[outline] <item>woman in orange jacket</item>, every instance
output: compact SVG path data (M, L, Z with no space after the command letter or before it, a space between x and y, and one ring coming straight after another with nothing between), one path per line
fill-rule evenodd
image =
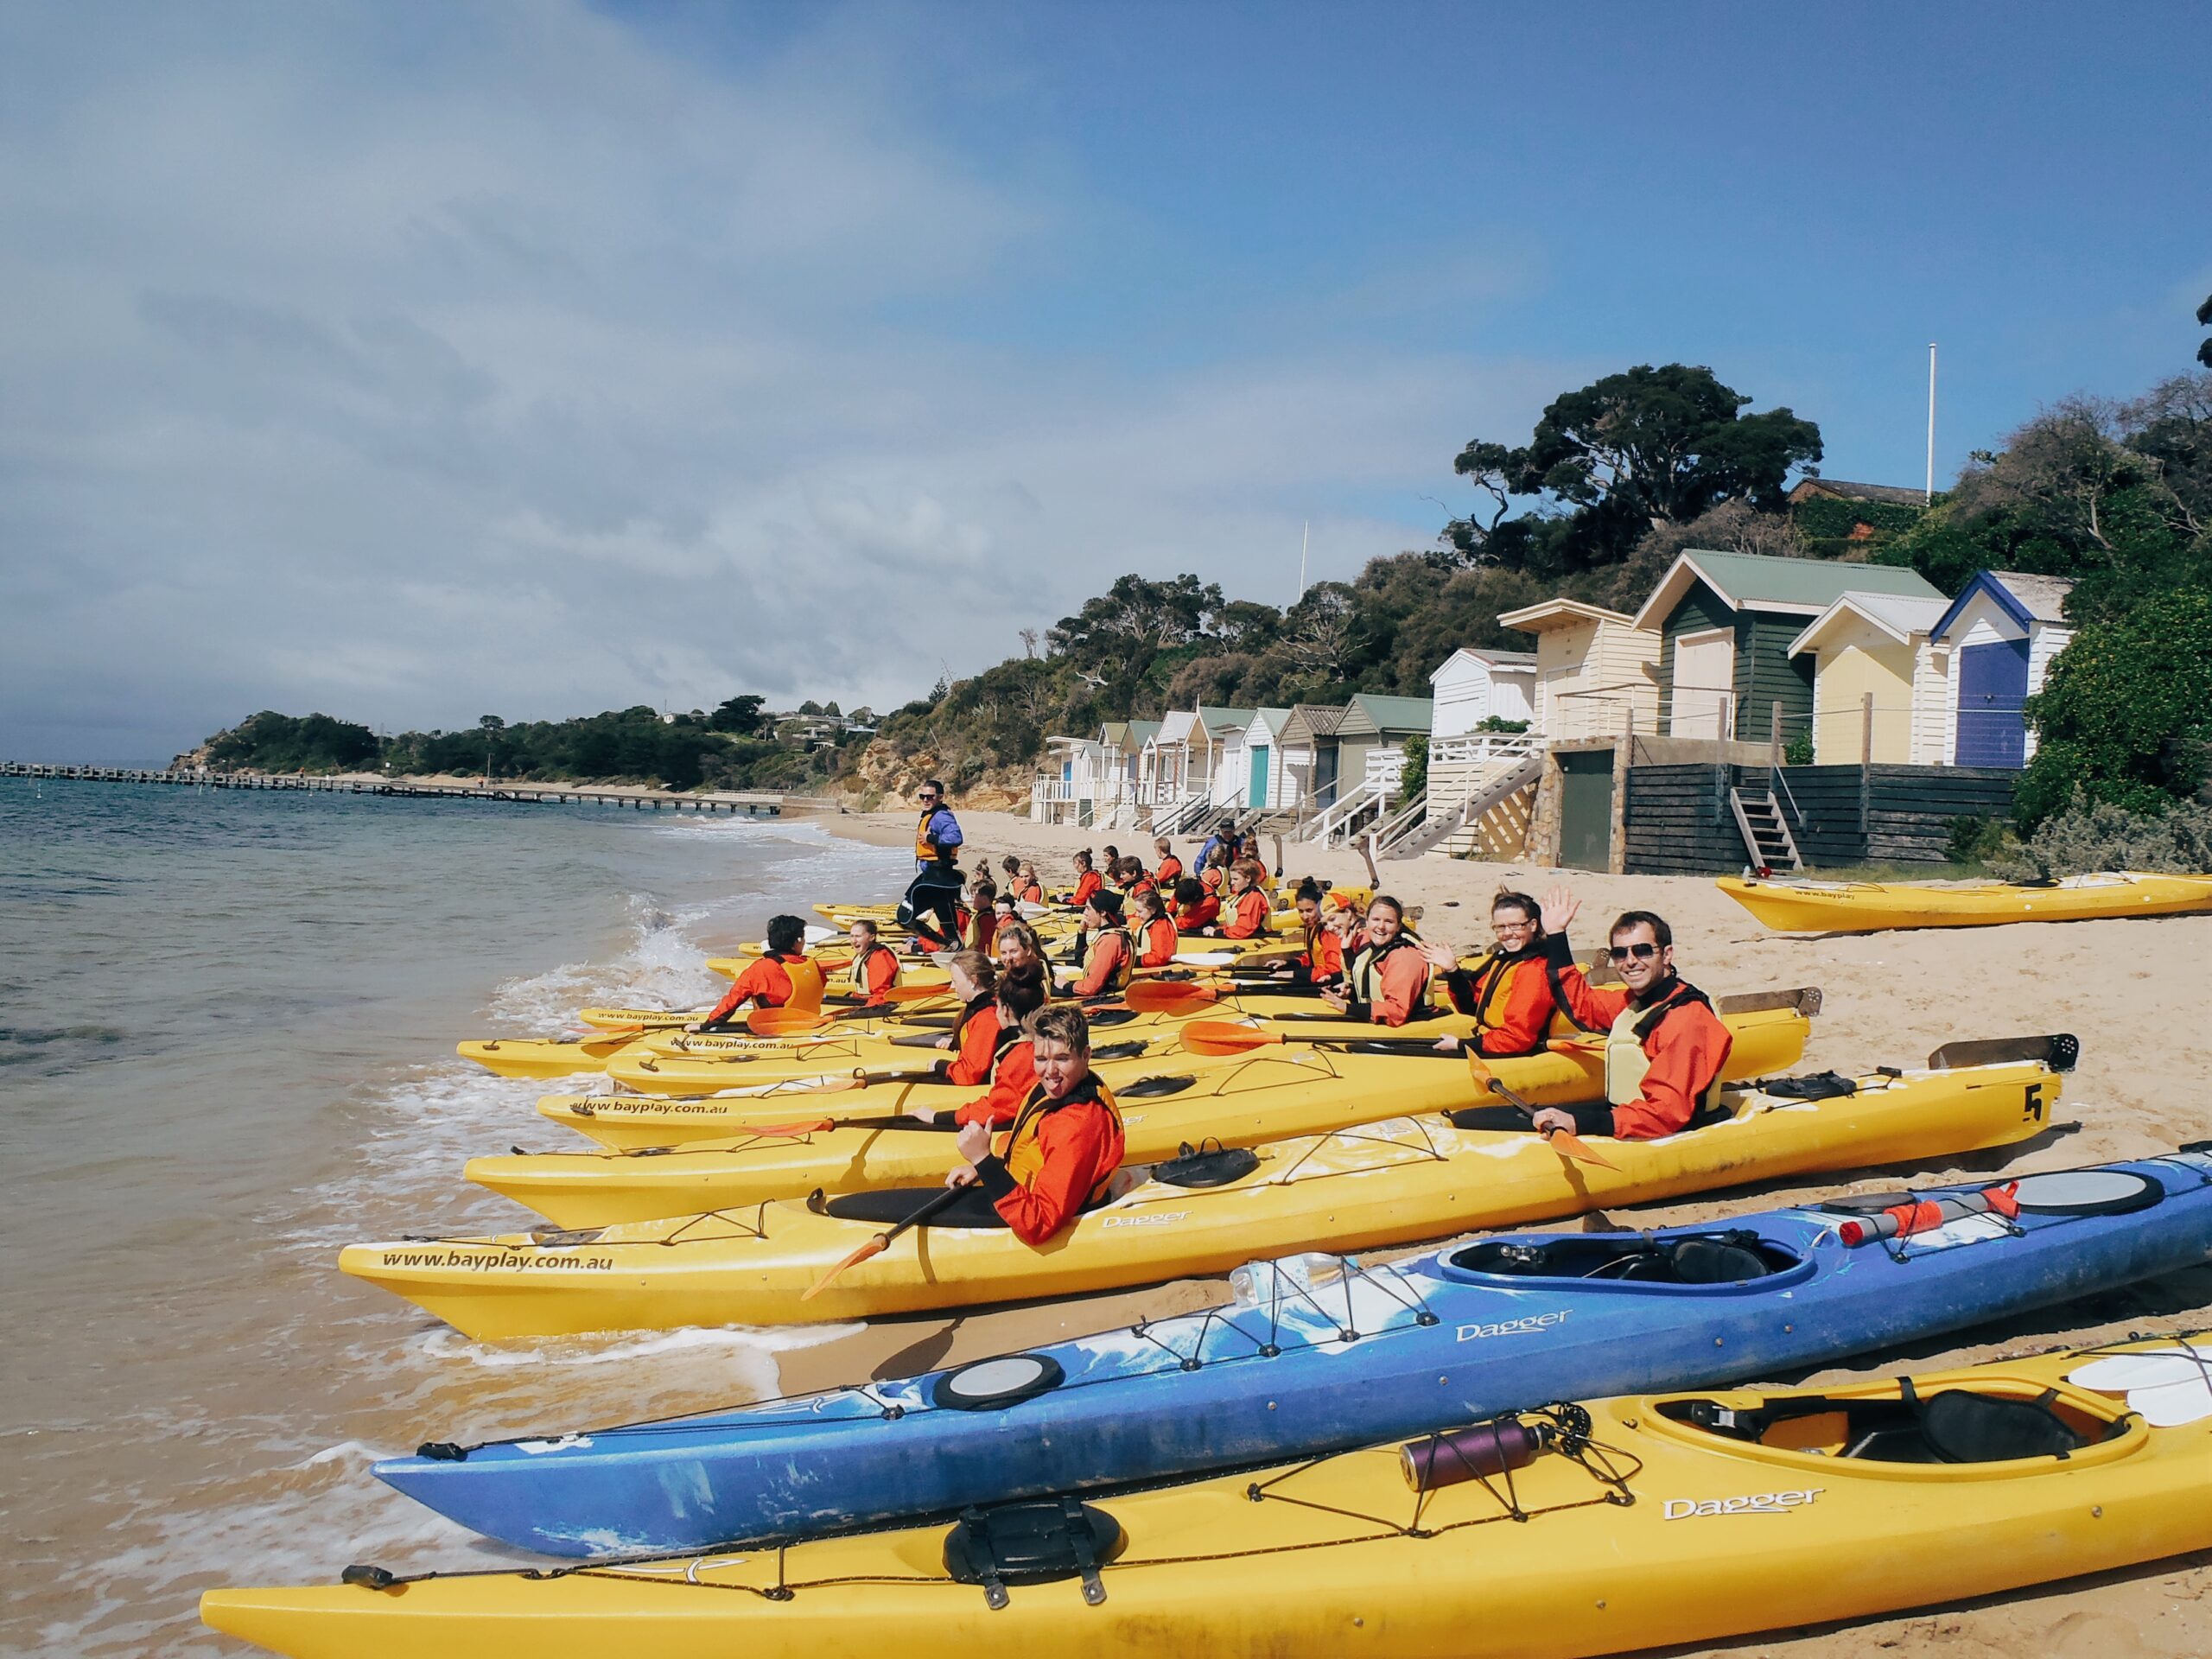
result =
M1269 909L1267 893L1259 887L1264 868L1247 858L1232 864L1228 870L1229 896L1224 906L1219 924L1205 930L1210 934L1233 939L1254 938L1265 931Z
M896 954L880 944L876 923L864 918L853 921L849 929L849 939L853 953L848 973L855 995L867 1006L880 1002L885 992L899 983L899 964Z
M1091 854L1086 849L1074 854L1073 863L1076 877L1076 883L1069 901L1071 907L1079 908L1103 887L1103 881L1095 868Z
M1417 940L1404 931L1402 906L1393 897L1378 893L1369 902L1363 941L1349 964L1343 989L1324 993L1324 1000L1342 1012L1394 1027L1431 1016L1433 1011L1427 996L1430 968Z
M1180 936L1173 920L1167 916L1163 900L1157 890L1148 889L1138 895L1135 900L1139 925L1135 934L1138 949L1137 966L1143 969L1156 969L1170 965L1174 961Z
M996 1000L997 974L995 960L979 951L963 950L944 959L951 989L963 1006L954 1031L938 1041L938 1047L955 1051L950 1059L937 1062L938 1074L951 1082L970 1085L988 1081L1002 1024Z
M1492 900L1491 921L1496 944L1471 969L1461 967L1447 948L1433 944L1424 949L1428 963L1444 973L1446 988L1455 1009L1475 1019L1478 1031L1465 1042L1484 1058L1505 1058L1541 1053L1547 1046L1555 1013L1560 1011L1559 970L1547 961L1540 904L1528 894L1500 889ZM1439 1041L1440 1051L1452 1052L1462 1046L1462 1039L1447 1037Z

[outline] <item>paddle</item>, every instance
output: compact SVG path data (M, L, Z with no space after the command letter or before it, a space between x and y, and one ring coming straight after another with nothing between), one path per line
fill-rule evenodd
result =
M1380 1052L1415 1057L1457 1058L1457 1051L1440 1052L1434 1046L1434 1038L1400 1038L1338 1036L1319 1037L1285 1033L1223 1021L1199 1021L1183 1027L1178 1036L1185 1051L1206 1056L1231 1056L1291 1042L1342 1052Z
M748 1128L743 1132L749 1135L776 1138L793 1138L838 1129L908 1130L943 1134L946 1126L903 1115L858 1119L824 1118Z
M1214 1003L1220 996L1217 988L1185 982L1137 981L1129 986L1122 999L1128 1007L1142 1012L1163 1012L1197 1008Z
M747 1028L756 1035L779 1036L810 1033L822 1030L833 1023L830 1018L815 1010L803 1010L786 1007L754 1008L747 1014Z
M810 1288L801 1294L801 1301L810 1300L844 1271L883 1252L899 1235L947 1208L966 1191L965 1186L950 1186L928 1201L893 1227L879 1233L830 1268Z
M1553 1128L1538 1131L1549 1144L1568 1160L1617 1171L1619 1166L1608 1158L1592 1149L1572 1130ZM1537 1109L1505 1085L1471 1050L1467 1055L1470 1073L1478 1088L1499 1096L1534 1122Z

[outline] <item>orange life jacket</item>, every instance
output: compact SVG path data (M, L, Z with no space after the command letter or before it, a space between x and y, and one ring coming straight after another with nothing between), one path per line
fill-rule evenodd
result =
M1008 1133L1002 1160L1016 1184L1028 1186L1043 1166L1044 1154L1040 1141L1042 1120L1049 1112L1087 1099L1103 1108L1110 1119L1117 1140L1122 1133L1122 1120L1109 1090L1093 1072L1065 1099L1053 1099L1040 1083L1034 1086ZM1086 1205L1096 1205L1106 1198L1112 1172L1095 1184L1086 1199Z

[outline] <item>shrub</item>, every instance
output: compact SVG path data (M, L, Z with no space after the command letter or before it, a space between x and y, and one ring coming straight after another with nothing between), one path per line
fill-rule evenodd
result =
M2003 820L1963 814L1946 820L1948 835L1948 857L1954 863L1966 865L1988 865L2016 850L2018 844Z
M1429 741L1426 736L1417 734L1406 738L1402 747L1405 760L1401 774L1400 799L1411 801L1426 789Z
M2044 687L2025 706L2039 744L2016 793L2016 810L2023 832L2031 834L2080 793L2089 802L2115 804L2139 817L2156 816L2172 802L2192 797L2204 782L2208 738L2212 740L2212 589L2194 586L2158 594L2115 620L2086 625L2052 663Z
M1798 766L1810 766L1813 762L1815 755L1814 740L1810 729L1797 732L1788 741L1783 750L1783 759L1786 765Z
M2093 801L2078 790L2064 810L2046 817L2028 840L1986 860L1993 872L2012 880L2043 880L2101 871L2126 870L2192 874L2212 870L2212 809L2198 804L2176 804L2162 810L2139 814L2111 802Z

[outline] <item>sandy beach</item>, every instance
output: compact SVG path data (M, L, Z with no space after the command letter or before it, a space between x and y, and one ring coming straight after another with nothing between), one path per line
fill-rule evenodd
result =
M1487 900L1501 886L1535 892L1565 880L1586 901L1577 948L1598 944L1605 918L1627 906L1655 909L1672 922L1684 977L1715 994L1814 985L1825 994L1803 1069L1917 1064L1947 1039L2069 1031L2082 1041L2053 1132L2000 1154L1911 1172L1925 1179L1964 1178L1999 1167L2016 1173L2153 1154L2212 1136L2212 1035L2190 969L2212 945L2212 916L2043 924L1814 938L1772 935L1704 878L1618 877L1427 857L1381 865L1382 888L1421 910L1421 931L1457 946L1488 943ZM1753 1637L1719 1647L1671 1651L1840 1659L1875 1651L1966 1659L2212 1653L2212 1552L2141 1568L1898 1618ZM783 1357L782 1386L795 1392L868 1376L889 1376L1226 1300L1224 1281L1208 1279L1068 1302L880 1323L849 1338ZM1923 1370L2143 1333L2174 1333L2212 1325L2212 1264L2112 1295L1812 1376L1815 1382L1866 1371ZM1049 885L1065 885L1072 852L1111 842L1150 858L1150 836L1039 825L1001 813L962 811L972 869L979 855L1033 859ZM1858 1179L1737 1190L1724 1198L1642 1208L1618 1217L1637 1227L1699 1220L1734 1211L1893 1185L1899 1171ZM833 834L894 846L912 835L909 813L825 814L814 821ZM1357 854L1287 849L1286 873L1365 883Z

